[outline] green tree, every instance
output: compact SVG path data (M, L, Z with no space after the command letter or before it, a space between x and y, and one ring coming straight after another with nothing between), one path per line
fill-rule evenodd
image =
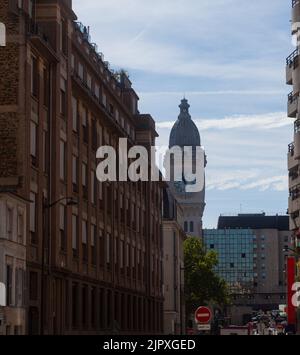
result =
M219 306L226 306L229 302L229 295L227 283L216 274L214 269L218 262L217 254L213 251L206 252L206 251L200 239L192 237L188 237L184 244L185 276L185 291L186 311L188 316L196 311L197 307L208 305L213 303Z

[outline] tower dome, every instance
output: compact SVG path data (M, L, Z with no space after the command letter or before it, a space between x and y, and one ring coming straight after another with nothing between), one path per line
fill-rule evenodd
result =
M201 146L200 134L197 127L193 121L189 112L190 104L189 106L188 101L184 98L181 102L180 107L179 105L180 110L180 114L176 122L173 127L170 135L169 148L176 146L184 147L185 146L189 146L196 147Z

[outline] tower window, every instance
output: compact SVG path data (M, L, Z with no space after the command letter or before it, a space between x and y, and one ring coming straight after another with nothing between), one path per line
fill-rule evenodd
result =
M188 222L184 222L184 230L187 234L188 230Z
M193 234L194 230L194 222L190 222L190 232L192 232Z

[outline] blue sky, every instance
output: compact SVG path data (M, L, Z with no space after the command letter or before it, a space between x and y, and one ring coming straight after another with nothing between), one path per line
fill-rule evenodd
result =
M285 213L287 209L288 191L287 168L287 146L292 140L292 120L286 117L287 94L293 89L285 85L285 59L293 50L290 32L291 2L283 0L254 0L250 1L232 0L87 0L73 0L74 8L80 21L91 27L92 41L97 43L100 50L115 69L122 68L128 71L140 98L140 111L150 113L155 118L160 136L157 144L166 145L171 128L178 116L180 99L185 94L190 103L192 116L199 128L208 159L206 207L204 225L208 228L215 227L220 214L248 213L252 212Z

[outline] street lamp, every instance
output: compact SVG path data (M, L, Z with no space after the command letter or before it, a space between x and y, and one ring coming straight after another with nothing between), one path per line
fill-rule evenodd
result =
M41 286L41 305L40 328L40 335L44 335L44 323L45 301L45 293L44 288L45 282L44 278L45 278L45 239L46 233L48 237L48 255L52 255L50 253L51 242L50 241L50 235L48 235L49 229L48 227L47 230L47 234L46 231L46 210L50 211L51 209L59 203L63 201L66 201L66 206L74 206L78 204L78 201L77 201L70 197L63 197L51 203L47 204L46 201L43 201L43 223L42 246L42 263ZM50 262L48 256L48 263ZM50 271L49 274L50 276Z

